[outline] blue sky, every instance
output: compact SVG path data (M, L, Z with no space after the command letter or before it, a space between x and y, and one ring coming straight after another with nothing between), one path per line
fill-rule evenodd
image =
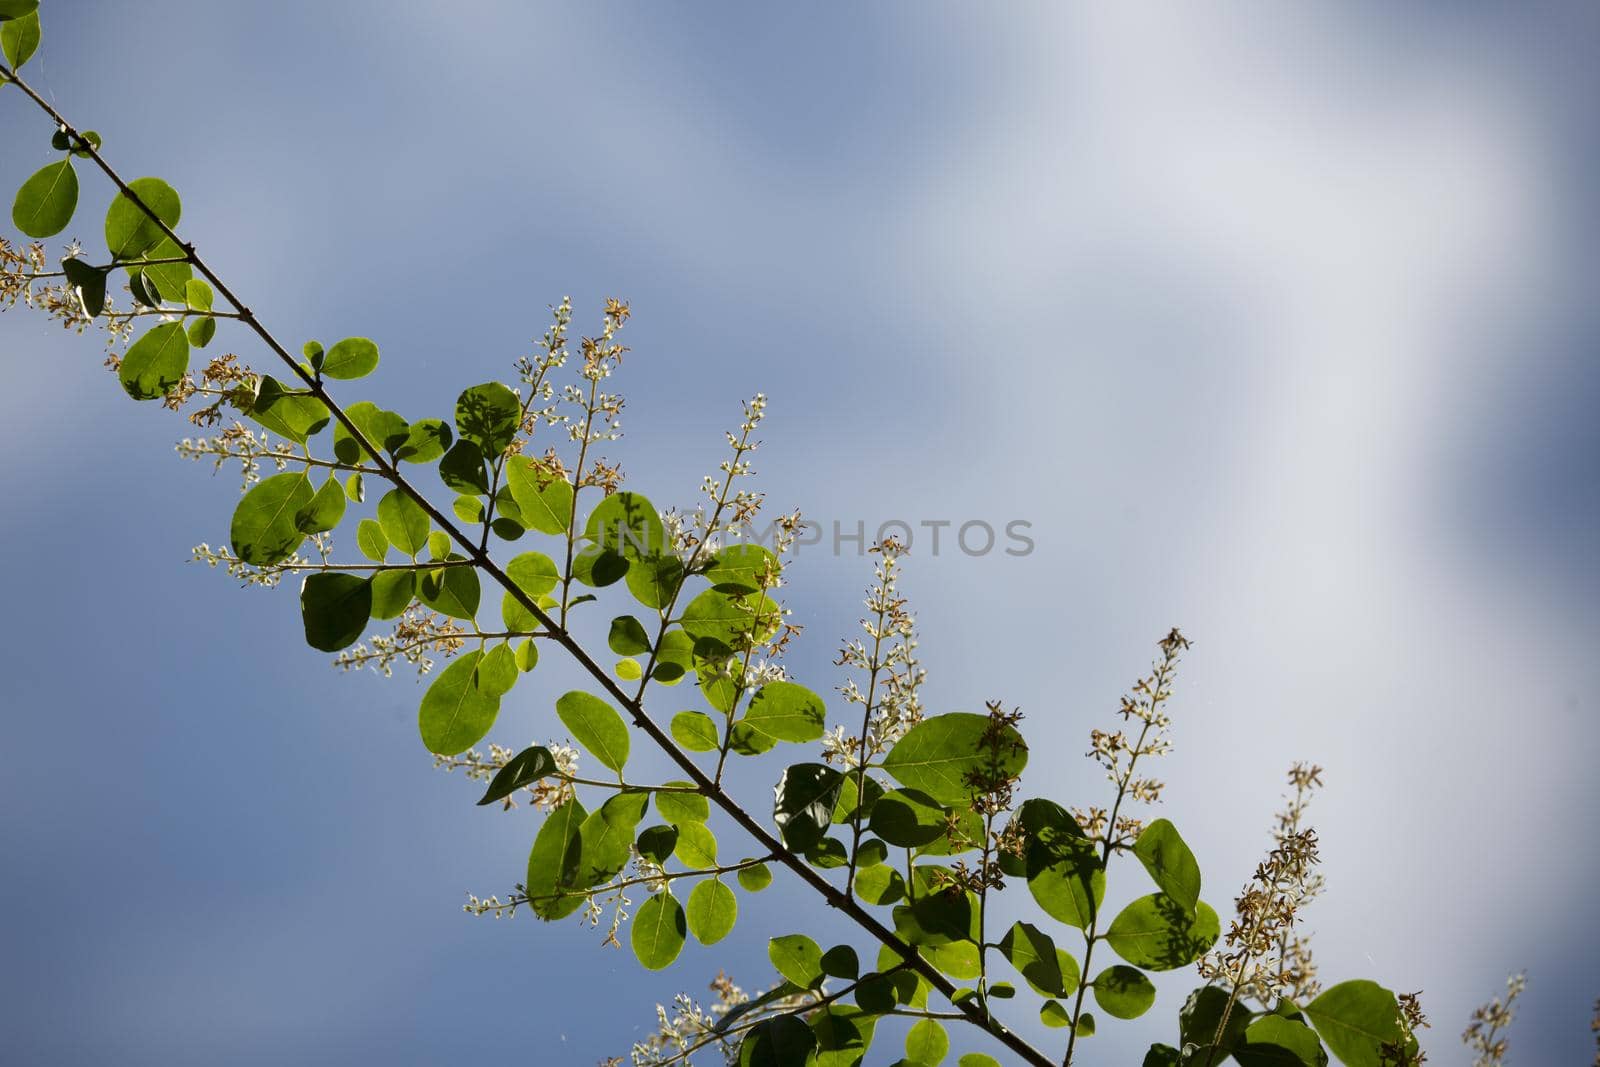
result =
M1167 808L1203 860L1208 899L1224 907L1261 852L1289 762L1321 762L1329 786L1314 808L1330 889L1309 915L1325 978L1366 977L1426 993L1435 1063L1467 1062L1454 1034L1512 970L1530 971L1515 1060L1583 1062L1600 940L1587 887L1600 867L1595 791L1600 485L1594 309L1598 11L1591 5L1202 5L789 7L506 3L229 5L45 2L46 43L28 73L129 174L162 174L185 196L184 230L263 319L286 338L374 336L385 356L369 395L401 410L443 413L460 387L502 376L565 293L587 327L607 294L632 300L623 464L656 503L688 503L750 392L773 398L758 464L771 503L827 521L1029 520L1037 547L1027 558L914 553L908 563L935 711L1001 698L1029 713L1033 790L1092 804L1104 788L1080 753L1174 622L1196 641L1180 677ZM473 809L467 784L433 770L416 739L414 682L339 675L301 643L293 593L245 591L184 559L197 541L223 542L237 482L172 457L181 423L122 397L89 343L14 313L1 318L4 544L10 570L6 771L1 777L0 1030L19 1063L445 1063L495 1054L573 1065L624 1052L661 1001L726 969L747 987L766 982L764 934L797 916L822 940L829 921L792 885L750 899L733 938L651 976L580 925L470 920L458 911L466 892L503 892L519 878L534 819ZM794 671L823 692L871 571L865 559L811 551L792 570L791 605L807 630ZM549 705L573 677L549 662L502 717L505 744L560 736ZM14 185L49 157L38 115L0 91L1 174ZM1098 1035L1096 1062L1129 1062L1140 1024ZM1183 982L1166 987L1151 1019L1171 1020ZM775 767L741 782L761 804Z

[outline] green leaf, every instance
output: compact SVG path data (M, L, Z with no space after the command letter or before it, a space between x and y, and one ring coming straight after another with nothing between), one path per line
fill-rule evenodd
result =
M148 400L160 398L180 383L188 369L189 343L182 325L175 322L156 325L132 345L124 356L118 371L119 380L130 397L136 400Z
M165 301L185 304L188 284L193 278L193 267L187 262L172 263L157 263L139 269L158 297ZM142 257L154 260L178 259L185 255L184 249L169 237L164 236Z
M531 529L548 534L560 534L566 531L572 519L573 491L571 483L549 472L530 457L514 456L508 459L505 469L508 486L526 524Z
M688 928L698 942L707 945L715 944L727 936L735 925L738 909L737 898L733 891L718 879L700 882L690 893L687 905Z
M490 697L502 697L514 687L520 673L509 645L498 644L488 650L479 666L478 673L478 688Z
M813 741L823 737L826 711L822 698L806 687L787 681L770 682L755 693L743 720L753 729L775 740L800 743Z
M1326 1067L1328 1056L1316 1034L1304 1024L1273 1014L1266 1014L1256 1020L1245 1030L1243 1043L1234 1050L1234 1058L1244 1067Z
M679 826L679 835L674 854L689 869L707 869L716 865L718 852L716 837L704 822L688 821Z
M343 488L334 476L330 476L316 492L311 502L296 514L296 527L305 533L310 534L334 530L343 518L347 502Z
M358 548L367 559L382 564L387 557L388 541L380 525L374 519L362 519L358 524L356 538Z
M713 589L699 593L685 609L680 625L696 640L710 638L735 650L749 648L753 641L763 640L775 631L781 619L781 611L778 605L765 594L731 595Z
M529 638L522 641L516 648L514 655L518 670L525 673L531 671L536 667L539 656L537 645L534 639Z
M372 578L373 607L371 616L376 619L390 619L399 617L412 602L416 591L415 572L397 569L377 572Z
M664 866L673 855L679 833L677 829L670 825L658 825L647 828L640 834L635 846L641 855L659 866Z
M769 939L769 957L774 967L779 974L800 988L813 988L821 984L824 974L821 964L821 949L814 940L802 934L792 934Z
M320 431L329 421L330 414L324 402L303 391L291 391L269 375L262 375L257 382L256 391L250 402L249 416L270 431L299 443L304 443L308 437Z
M353 337L342 340L329 349L323 357L320 370L324 376L336 379L349 380L361 378L375 370L379 362L379 353L377 345L366 337Z
M629 561L624 557L608 550L592 549L578 553L573 559L572 576L582 584L596 588L608 586L623 578L629 568Z
M1304 1006L1303 1011L1332 1054L1349 1067L1377 1067L1380 1063L1379 1049L1384 1042L1399 1042L1403 1036L1400 1029L1397 999L1392 992L1370 980L1352 980L1335 985Z
M634 918L630 938L631 945L641 964L649 971L660 970L670 965L680 953L686 940L686 923L684 911L668 889L645 900Z
M440 459L452 445L453 435L449 424L439 419L429 418L410 423L405 441L394 452L396 459L417 464L434 462Z
M0 20L10 20L24 18L35 13L38 6L38 0L0 0Z
M551 752L542 746L532 746L519 753L510 760L495 774L482 798L477 803L480 807L503 799L519 789L526 787L555 772L557 767Z
M886 865L857 870L853 889L857 896L868 903L878 905L889 905L905 898L905 883L899 872Z
M1156 995L1156 988L1147 976L1138 969L1122 965L1114 965L1101 972L1094 980L1093 986L1096 1003L1108 1014L1121 1019L1133 1019L1143 1014L1153 1005Z
M608 647L618 655L629 656L644 654L650 651L650 639L644 627L636 617L624 615L612 620L608 637Z
M720 737L714 721L704 713L686 710L676 714L671 721L670 727L673 738L686 750L698 752L716 751L720 745Z
M771 551L758 544L733 544L720 549L705 575L715 589L727 593L753 593L764 589L763 581L769 574L775 577L778 570L777 560Z
M696 792L676 790L656 793L657 810L663 819L680 828L689 823L704 823L709 817L709 802L705 796ZM675 781L666 783L670 786L692 788L692 783Z
M305 536L296 528L295 519L301 508L309 504L314 494L306 472L285 472L265 479L252 488L237 505L231 523L230 538L232 550L243 562L256 566L276 564L288 558L298 549Z
M1019 921L1013 924L1000 943L1002 954L1033 989L1047 996L1067 996L1076 988L1080 977L1080 969L1075 959L1063 950L1056 948L1051 938L1031 924Z
M192 320L187 329L187 334L191 344L197 348L205 348L214 337L217 326L217 319L210 317L203 317Z
M0 25L0 49L13 70L20 69L36 51L41 39L41 26L36 10L20 16L8 16L8 21ZM6 6L17 9L26 5L22 0L11 0ZM36 0L25 0L29 3L36 3Z
M1105 893L1105 873L1100 857L1070 815L1050 804L1050 808L1036 808L1035 814L1049 813L1049 822L1038 825L1026 850L1026 874L1030 892L1047 914L1071 926L1086 930L1094 919ZM1063 821L1055 821L1058 811Z
M345 495L349 501L359 503L364 502L365 498L364 483L361 472L357 471L349 474L346 478L344 483Z
M979 744L990 729L990 719L984 715L957 712L925 719L899 740L884 759L883 768L904 785L917 789L945 803L966 803L974 793L967 776L986 769L991 761L990 752ZM1027 751L1020 735L1009 725L999 729L1004 740L999 759L1001 772L1013 776L1019 775L1027 762Z
M310 646L323 652L336 652L356 642L361 636L370 617L372 602L372 589L367 579L339 571L308 574L303 581L300 599L305 639Z
M441 755L454 755L464 751L482 739L492 727L498 714L500 699L479 685L478 667L484 656L479 650L460 655L435 678L425 694L419 710L419 728L423 742L429 751Z
M557 701L557 715L577 741L605 766L619 773L625 765L629 754L630 740L625 722L617 711L600 699L584 691L570 691Z
M468 566L448 566L422 572L418 587L418 597L428 606L449 617L469 621L476 617L481 595L479 578L475 568Z
M376 510L377 518L383 532L391 544L403 553L415 559L426 545L431 524L428 516L419 504L401 489L393 489L380 499Z
M1063 1028L1071 1025L1071 1017L1069 1012L1064 1006L1054 999L1048 999L1040 1007L1040 1018L1044 1025L1051 1028Z
M871 830L889 844L899 847L915 848L930 844L944 836L947 828L950 809L919 790L908 789L888 791L872 805L869 825Z
M396 413L382 409L369 401L361 401L346 407L346 415L367 441L380 451L392 452L405 445L410 435L410 429L405 419ZM335 456L342 462L354 463L372 460L371 454L342 423L335 423L333 436Z
M772 873L766 864L762 863L742 868L736 873L740 886L750 892L759 892L767 888L772 883Z
M1181 1054L1178 1049L1164 1044L1157 1043L1151 1045L1142 1062L1142 1067L1178 1067L1182 1062Z
M948 1054L949 1043L948 1036L944 1028L936 1019L922 1019L913 1025L907 1035L905 1045L907 1057L920 1064L925 1064L929 1067L938 1067Z
M661 555L668 551L664 528L657 511L647 498L637 493L622 491L607 496L588 517L584 536L595 544L624 556L629 560Z
M842 777L839 772L823 764L804 763L791 766L784 771L776 790L774 818L786 845L796 851L807 851L821 840L831 824L831 818L842 784Z
M1195 857L1169 820L1163 818L1150 823L1139 835L1133 850L1160 890L1191 911L1198 905L1201 888L1201 873Z
M184 285L183 301L187 307L197 310L208 311L212 309L214 301L214 294L209 284L202 279L190 278Z
M486 458L498 458L510 444L517 432L521 415L521 403L513 391L500 382L489 382L469 388L461 393L456 404L455 423L459 437L477 445Z
M140 256L161 242L166 234L158 223L146 215L145 211L125 194L119 192L108 209L105 225L106 245L116 260L130 260ZM169 228L175 228L181 216L181 200L170 185L158 178L144 177L128 183L131 190L146 207Z
M1195 961L1216 941L1220 931L1219 921L1215 912L1202 901L1193 912L1164 894L1152 894L1133 901L1114 920L1104 935L1110 946L1127 962L1148 970L1162 971L1184 966Z
M806 1067L810 1062L817 1045L816 1037L804 1021L793 1015L779 1015L765 1020L747 1032L740 1046L738 1067Z
M675 598L684 577L683 563L671 554L654 555L644 555L633 558L625 576L625 581L630 592L639 603L647 607L659 610L666 608Z
M79 182L69 158L42 168L23 183L15 197L12 218L18 230L32 238L48 238L61 232L71 220L76 208L79 191Z
M570 873L575 869L580 852L580 829L588 815L577 798L573 797L550 814L536 836L529 857L525 885L533 912L546 921L562 918L575 912L583 903L583 895L574 893L552 900L538 899L552 896L568 883Z
M580 852L577 866L570 871L568 884L576 888L586 888L600 884L620 872L629 862L637 828L644 815L648 800L647 792L619 792L606 800L598 810L590 814L580 829Z
M555 563L547 556L538 552L526 552L514 557L505 567L506 574L519 589L536 602L554 589L561 579ZM539 620L514 596L508 592L502 597L502 614L508 630L514 632L532 632L540 628Z
M961 1056L958 1062L958 1067L1002 1067L999 1063L988 1055L979 1053L970 1053Z

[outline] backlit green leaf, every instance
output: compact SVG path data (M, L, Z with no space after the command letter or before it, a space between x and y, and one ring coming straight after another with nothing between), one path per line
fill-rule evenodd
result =
M720 744L719 732L713 720L703 713L696 711L681 711L674 716L670 725L672 736L684 748L690 751L703 752L717 750Z
M737 898L733 891L719 880L713 879L696 885L689 895L687 905L687 921L689 930L700 943L710 945L721 941L734 928L738 910Z
M757 731L778 741L809 742L823 737L826 711L822 698L807 688L792 682L778 681L769 683L756 692L742 721Z
M1266 1014L1251 1023L1245 1031L1243 1040L1234 1051L1234 1057L1242 1067L1326 1067L1328 1056L1316 1034L1304 1024L1275 1014Z
M189 341L181 323L172 322L155 326L129 347L118 370L118 377L128 395L136 400L159 399L180 383L188 369Z
M944 1028L936 1019L921 1019L913 1025L907 1035L905 1043L906 1054L909 1059L929 1067L938 1067L948 1054L949 1044L948 1036Z
M368 338L354 337L342 340L329 349L322 358L321 373L326 377L345 380L357 379L371 373L379 364L379 352L376 344Z
M379 523L372 519L363 519L358 523L356 538L358 548L365 557L377 563L383 563L387 555L388 541Z
M648 898L633 919L630 941L633 949L641 964L648 970L660 970L668 966L677 958L685 943L687 926L684 910L668 890Z
M518 429L521 413L521 403L511 389L499 382L489 382L469 388L461 393L456 404L455 420L458 436L479 446L484 456L492 459L500 456L510 444Z
M1401 1041L1398 1001L1392 992L1369 980L1352 980L1335 985L1304 1006L1303 1011L1334 1056L1349 1067L1379 1067L1381 1044Z
M448 617L470 621L476 617L481 595L479 578L476 569L469 566L438 567L422 572L418 586L418 597L425 604Z
M797 986L803 988L811 988L820 984L824 977L821 961L821 950L815 941L803 934L792 934L769 939L769 958L779 974Z
M574 913L582 904L583 896L574 893L547 900L569 882L571 873L577 864L580 850L579 831L588 815L577 798L573 797L551 813L539 830L529 855L525 885L533 912L544 920L558 919Z
M1106 940L1112 949L1127 962L1148 970L1162 971L1184 966L1195 961L1215 942L1220 932L1219 921L1215 912L1202 901L1193 912L1164 894L1151 894L1134 901L1118 914L1106 932Z
M108 209L105 225L106 244L113 257L119 260L135 259L157 245L166 235L159 224L146 215L145 211L125 194L119 192ZM144 177L128 183L130 189L147 208L169 228L175 228L181 216L181 200L170 185L158 178Z
M330 476L316 492L311 502L296 514L296 527L305 533L310 534L334 530L343 518L347 502L344 490L335 477Z
M1101 972L1093 981L1095 999L1100 1008L1108 1014L1120 1019L1132 1019L1141 1015L1151 1007L1156 997L1156 988L1149 978L1138 969L1124 965L1114 965Z
M41 38L41 28L37 11L30 11L25 14L12 17L0 25L0 49L13 70L20 69L36 51ZM13 10L20 10L37 0L11 0L9 7Z
M902 737L884 759L883 767L904 785L917 789L945 803L956 804L968 801L974 791L967 777L990 764L990 753L980 745L991 725L986 715L957 712L925 719ZM998 758L1002 772L1013 776L1020 774L1027 761L1027 752L1020 735L1009 725L998 729L1004 742Z
M41 169L25 181L19 190L14 201L12 219L18 230L32 238L48 238L61 232L71 220L77 206L79 183L70 159L64 159Z
M418 503L402 490L393 488L380 499L376 509L378 521L388 541L404 554L416 558L426 545L431 524L428 516Z
M628 759L630 741L626 724L618 712L605 702L584 691L571 691L557 701L557 715L577 741L607 768L620 772Z
M512 456L507 461L505 472L509 487L526 526L541 533L560 534L566 531L572 519L573 491L571 483L550 473L530 457Z
M737 873L737 878L741 887L750 892L759 892L770 886L772 879L770 868L763 863L741 868Z
M1133 850L1160 890L1189 910L1198 904L1201 888L1201 873L1195 857L1169 820L1159 819L1146 826L1135 843Z
M295 520L300 510L310 503L314 495L309 478L305 472L286 472L263 479L245 495L235 509L230 530L230 540L233 551L244 562L257 566L267 566L285 560L297 550L306 536L296 528Z
M435 677L424 696L419 711L419 730L427 750L440 755L454 755L464 751L482 739L492 727L498 713L500 700L498 695L492 695L478 684L477 669L484 655L477 650L460 655Z

